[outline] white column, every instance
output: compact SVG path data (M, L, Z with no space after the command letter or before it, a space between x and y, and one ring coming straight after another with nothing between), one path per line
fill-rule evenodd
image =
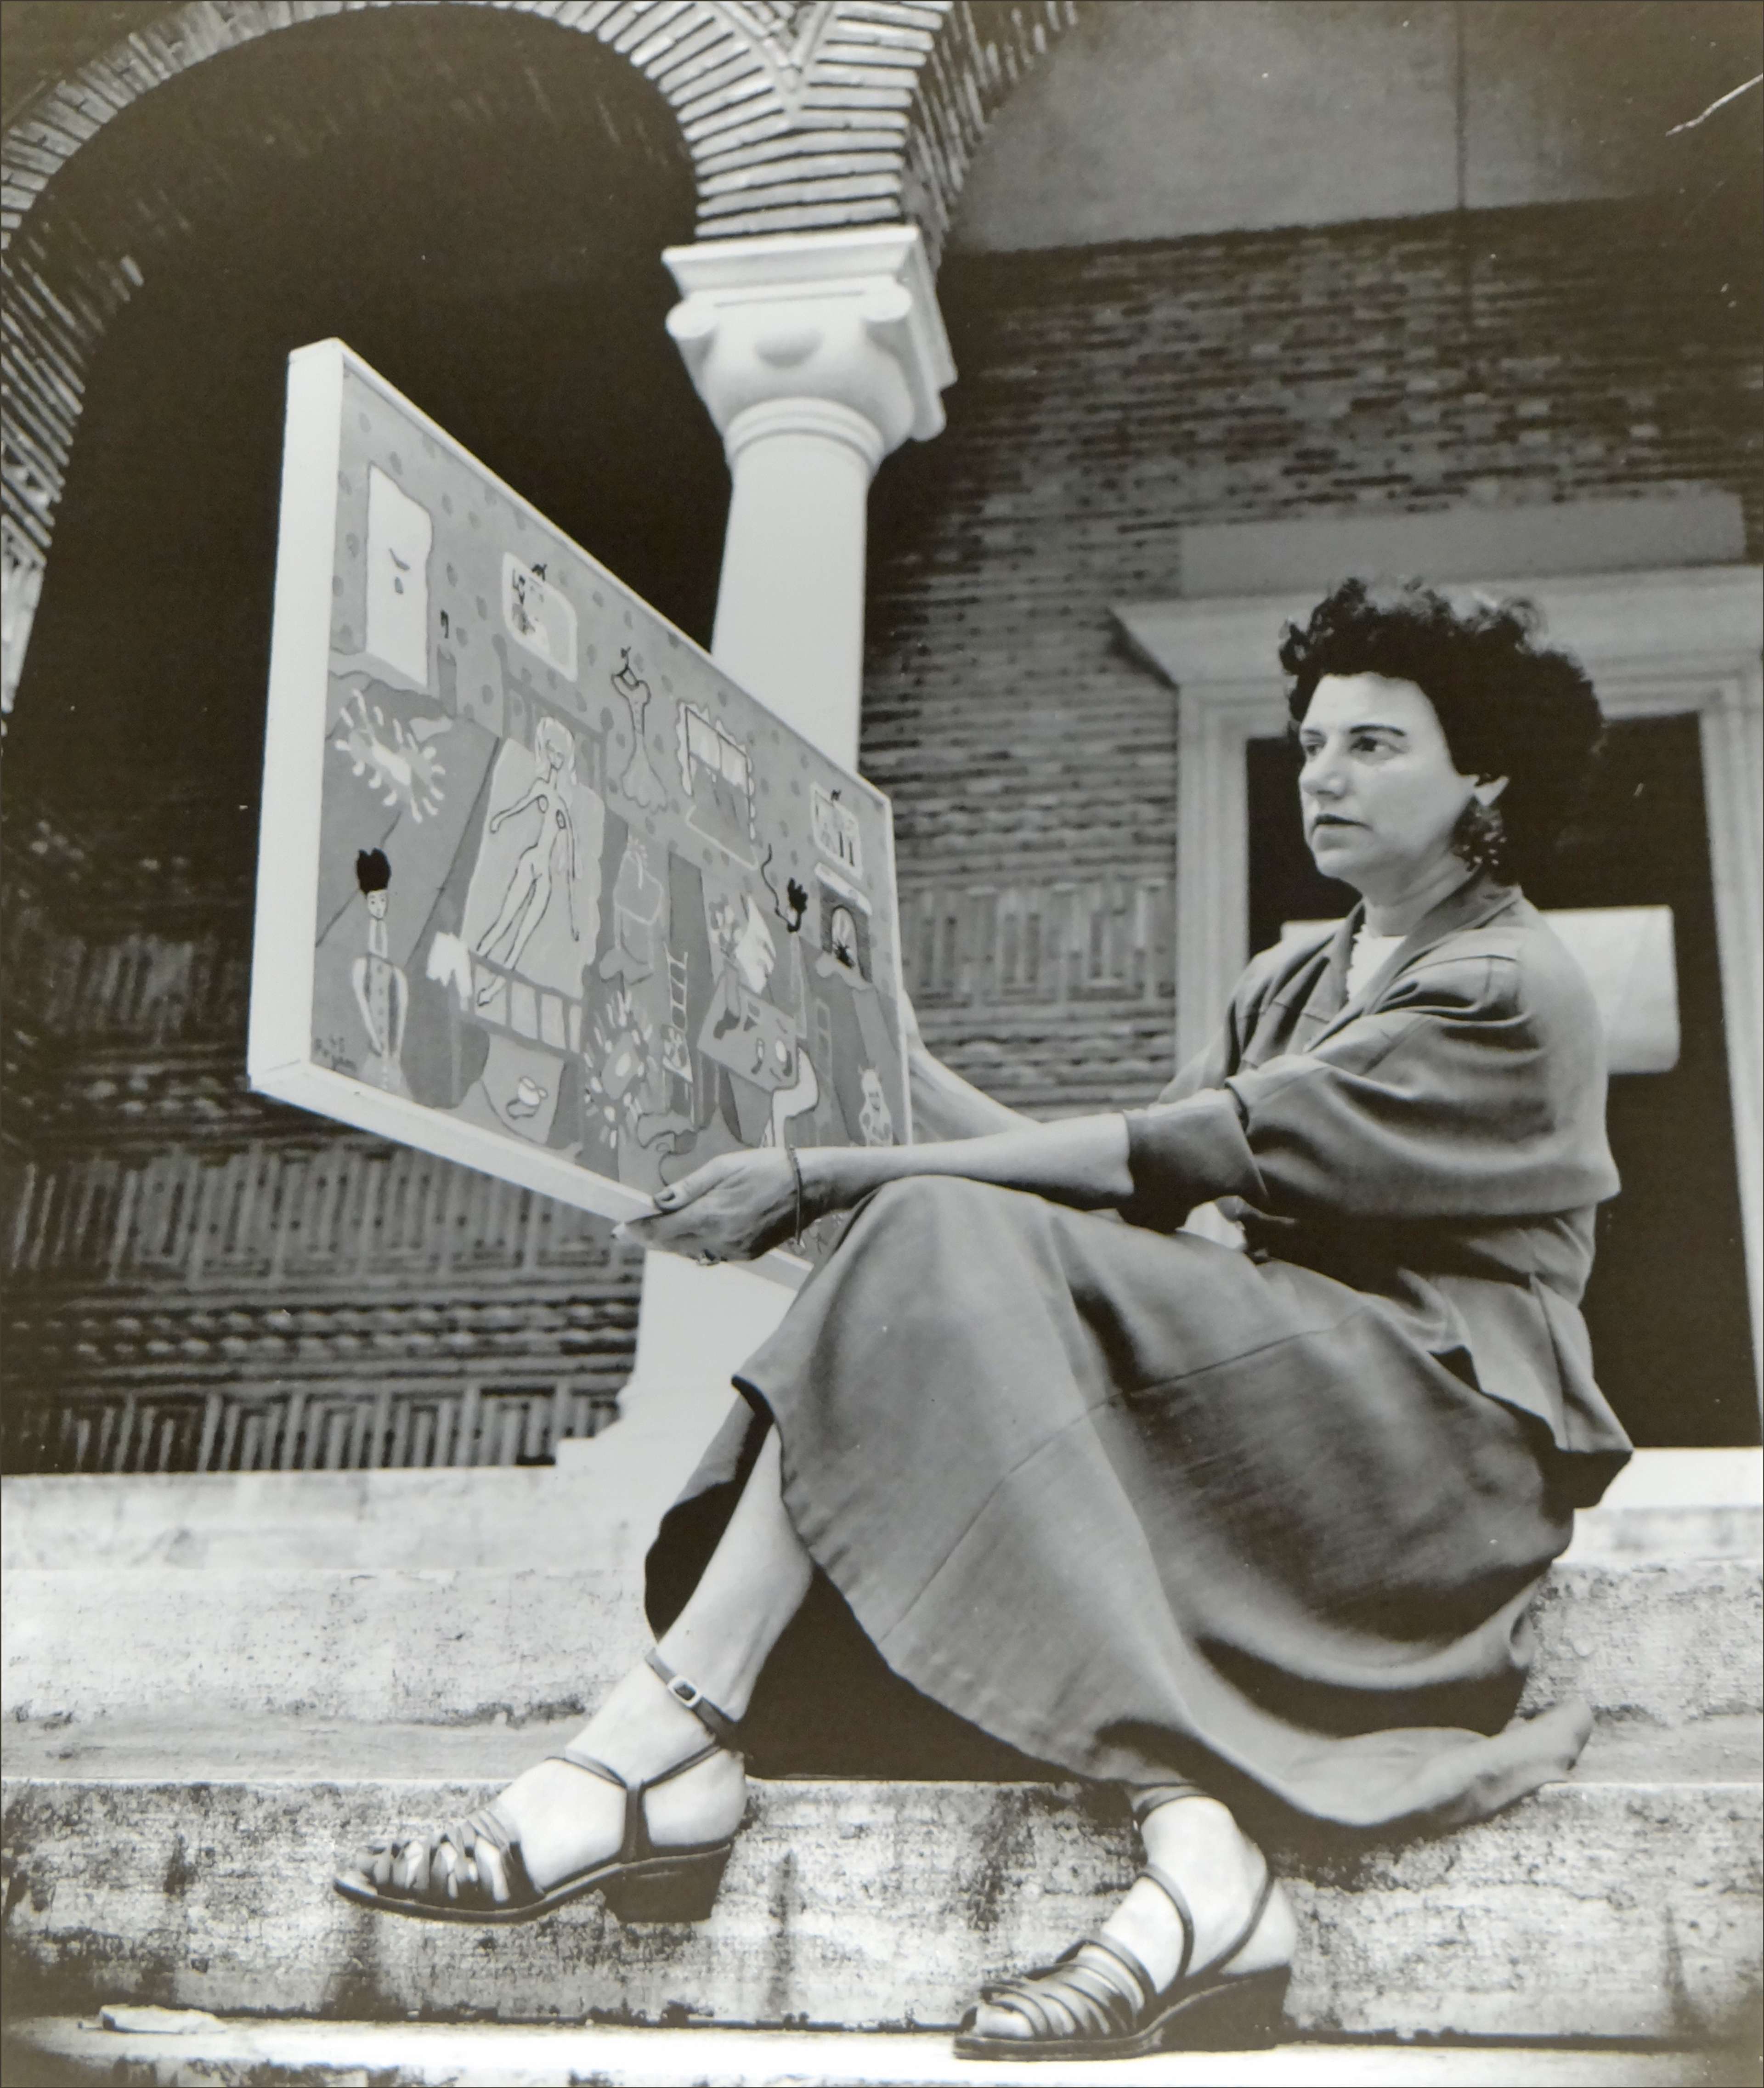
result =
M725 443L733 486L711 652L731 676L835 760L855 766L861 695L867 498L880 460L908 438L929 439L944 425L939 394L955 374L918 230L893 225L858 230L725 241L667 250L663 256L683 296L666 323ZM776 1326L790 1300L781 1286L739 1268L701 1269L677 1256L653 1253L646 1258L635 1373L621 1396L621 1419L604 1444L645 1502L665 1507L727 1410L731 1373Z
M791 399L746 409L726 441L732 477L731 503L712 646L713 657L743 687L769 689L769 706L844 766L855 768L858 733L867 492L880 450L871 424L829 402ZM812 575L817 585L799 590L784 643L775 616L781 588L792 571Z
M683 295L666 323L726 447L733 488L711 652L726 671L837 761L855 764L861 689L867 496L880 460L909 437L927 440L944 426L939 393L955 376L921 240L915 227L886 226L852 231L712 242L666 250L664 257Z

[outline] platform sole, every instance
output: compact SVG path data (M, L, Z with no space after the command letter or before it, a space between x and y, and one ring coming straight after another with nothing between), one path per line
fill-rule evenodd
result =
M599 1893L610 1911L624 1924L693 1923L709 1917L733 1843L678 1855L662 1855L632 1863L611 1862L560 1883L529 1902L477 1910L390 1895L341 1874L333 1879L334 1889L348 1900L379 1911L412 1919L478 1927L513 1926L534 1921L587 1894Z
M1291 1975L1290 1966L1200 1983L1166 2004L1154 2017L1137 2030L1114 2038L996 2037L959 2033L953 2041L954 2055L961 2059L1021 2062L1097 2060L1132 2058L1169 2051L1211 2052L1268 2048L1284 2035L1283 2006Z

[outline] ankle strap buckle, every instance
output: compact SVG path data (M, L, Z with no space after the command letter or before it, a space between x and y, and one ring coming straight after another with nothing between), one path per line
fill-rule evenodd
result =
M653 1649L644 1656L645 1662L662 1681L668 1693L696 1717L720 1744L734 1752L740 1749L738 1725L709 1700L696 1684L673 1670Z

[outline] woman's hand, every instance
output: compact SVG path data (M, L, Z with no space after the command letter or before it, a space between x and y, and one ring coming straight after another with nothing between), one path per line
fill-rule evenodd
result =
M640 1245L711 1260L751 1259L772 1250L823 1215L853 1208L876 1190L912 1175L942 1175L1030 1192L1085 1209L1116 1206L1134 1192L1126 1118L1118 1112L1044 1124L1028 1123L976 1094L974 1098L1013 1127L960 1140L905 1148L809 1148L795 1156L803 1177L800 1210L791 1156L775 1149L730 1153L713 1160L655 1197L655 1212L617 1227L617 1236Z
M798 1217L797 1180L788 1156L773 1149L725 1154L709 1162L655 1196L656 1213L629 1220L615 1228L615 1236L648 1248L663 1249L709 1262L756 1259L794 1235Z

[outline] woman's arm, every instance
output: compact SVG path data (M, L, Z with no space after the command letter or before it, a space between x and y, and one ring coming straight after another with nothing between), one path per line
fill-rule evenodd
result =
M1043 1124L1026 1123L984 1135L904 1148L808 1148L796 1155L803 1175L805 1200L816 1217L849 1208L882 1185L913 1175L947 1175L1026 1191L1083 1208L1107 1208L1132 1195L1125 1119L1117 1112Z
M948 1175L1027 1191L1081 1208L1106 1208L1126 1200L1132 1192L1125 1119L1114 1114L1024 1127L970 1138L903 1148L810 1148L791 1157L773 1150L721 1156L656 1196L656 1214L628 1221L618 1234L642 1246L724 1260L745 1259L765 1252L794 1234L797 1220L796 1168L803 1182L803 1223L847 1208L891 1182L916 1175Z
M970 1140L988 1134L1028 1126L1035 1121L986 1094L941 1063L915 1038L909 1048L908 1069L914 1137L936 1140Z
M1231 1194L1264 1213L1308 1221L1450 1222L1514 1219L1599 1203L1617 1189L1603 1127L1606 1076L1599 1020L1583 978L1546 939L1532 938L1531 949L1436 949L1400 973L1374 1008L1344 1020L1305 1050L1291 1050L1231 1072L1220 1087L1132 1115L1128 1151L1140 1222L1173 1226L1195 1202Z
M902 991L900 1008L907 1055L907 1069L915 1140L964 1140L1030 1124L1035 1121L995 1100L956 1074L931 1054L925 1045L911 998Z

